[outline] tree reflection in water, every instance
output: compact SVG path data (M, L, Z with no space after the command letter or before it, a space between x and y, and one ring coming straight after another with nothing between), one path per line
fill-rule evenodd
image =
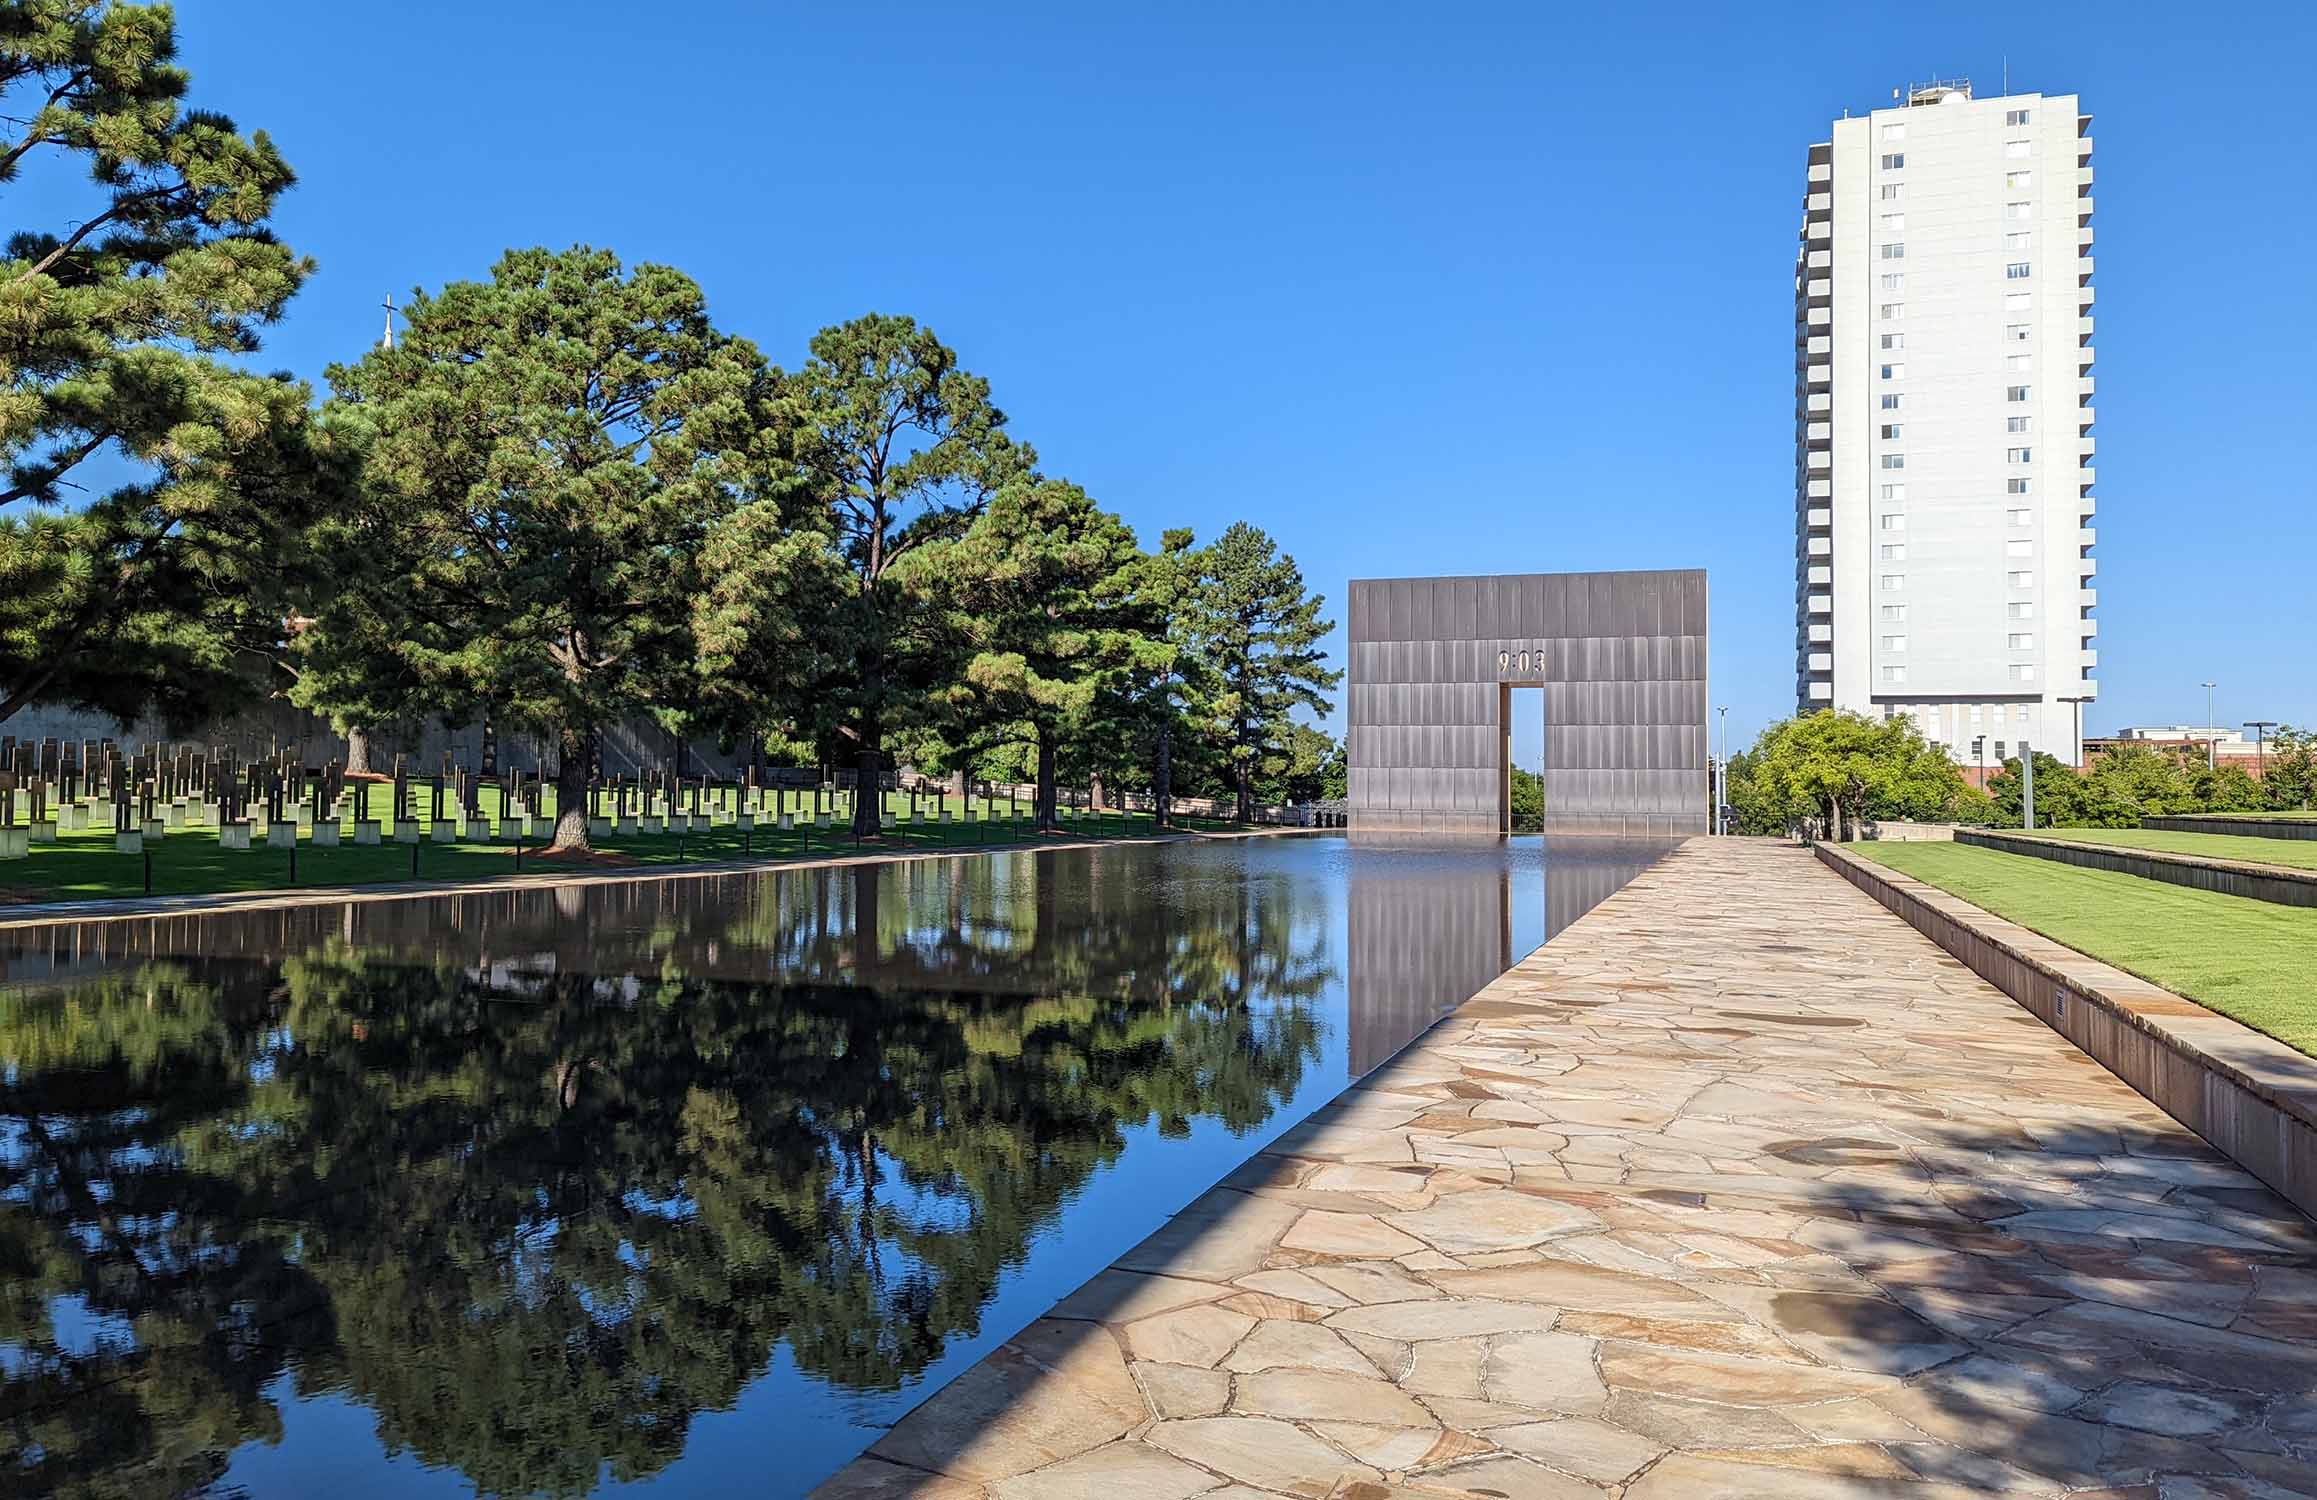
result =
M0 986L0 1444L11 1493L94 1497L176 1495L215 1485L238 1445L279 1435L275 1395L340 1395L369 1409L383 1447L462 1472L484 1495L573 1494L658 1472L681 1452L695 1414L730 1407L781 1347L809 1378L859 1392L893 1391L976 1326L998 1280L1140 1125L1179 1135L1204 1118L1243 1132L1291 1098L1321 1051L1317 998L1335 984L1329 897L1305 877L1104 851L601 888L562 906L546 891L204 920L195 958L81 956L54 978ZM161 931L103 942L168 947Z
M714 879L651 880L132 921L47 924L0 940L0 1493L103 1499L234 1492L236 1455L274 1451L303 1490L402 1494L411 1457L486 1495L573 1495L670 1472L705 1412L770 1412L733 1464L836 1463L871 1435L857 1427L797 1440L822 1392L858 1393L870 1420L889 1420L973 1353L993 1306L1012 1324L1053 1300L1059 1225L1101 1265L1156 1223L1159 1140L1194 1136L1181 1160L1202 1185L1341 1087L1325 1056L1363 1071L1657 857L1663 846L1415 845L1332 839L1006 855ZM356 1408L379 1451L342 1451L348 1439L290 1419L308 1401Z

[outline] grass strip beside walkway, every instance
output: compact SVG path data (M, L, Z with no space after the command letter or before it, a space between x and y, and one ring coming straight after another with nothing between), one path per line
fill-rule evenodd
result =
M857 846L848 828L780 831L762 827L746 837L727 823L705 833L597 837L599 859L568 862L539 858L543 839L530 842L519 862L510 841L476 838L450 843L318 846L301 837L292 881L289 851L259 846L246 851L223 849L213 827L182 830L149 843L152 896L284 891L409 881L468 883L519 873L527 874L612 868L674 868L684 864L752 859L770 863L884 849L903 852L953 850L963 853L991 845L1033 843L1039 838L1025 805L1021 818L944 824L922 820L888 827L881 841ZM21 904L135 898L146 894L144 857L116 852L110 829L68 832L22 859L0 863L0 913ZM1064 814L1062 834L1072 839L1145 838L1161 832L1148 814ZM1174 832L1226 832L1246 826L1217 820L1177 818Z
M2042 828L2034 835L2065 841L2310 870L2317 870L2317 841L2230 834L2212 834L2143 829L2074 828ZM1990 830L2011 833L2019 830Z
M2312 1055L2317 1055L2317 909L2289 907L1954 843L1853 843L1844 849L1938 888L2077 950L2178 993Z

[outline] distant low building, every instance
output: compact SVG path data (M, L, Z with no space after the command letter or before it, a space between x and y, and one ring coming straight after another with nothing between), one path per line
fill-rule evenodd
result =
M2109 738L2121 740L2203 743L2216 740L2223 745L2240 742L2251 748L2253 740L2240 729L2214 726L2179 725L2122 726Z
M2241 729L2183 724L2123 726L2107 737L2087 737L2085 744L2087 755L2116 746L2128 745L2160 750L2173 750L2218 760L2242 761L2246 770L2258 775L2266 745Z

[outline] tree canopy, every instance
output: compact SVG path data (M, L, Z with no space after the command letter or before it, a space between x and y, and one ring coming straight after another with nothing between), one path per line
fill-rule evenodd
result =
M2146 817L2205 812L2244 812L2293 807L2302 782L2301 737L2288 727L2283 733L2284 753L2270 756L2265 781L2232 760L2210 766L2201 750L2179 745L2118 743L2094 751L2081 771L2038 751L2035 760L2035 792L2038 824L2055 827L2136 827ZM1987 782L1995 820L2016 826L2025 818L2020 760L2013 756Z
M35 701L91 708L125 719L154 708L178 723L196 723L266 690L261 663L280 642L287 593L298 577L304 522L331 504L335 473L318 443L304 384L240 368L313 267L272 235L268 220L295 177L263 131L243 135L225 115L189 108L170 7L75 0L9 0L0 13L0 189L15 186L29 165L72 161L85 171L88 206L73 218L12 231L0 267L0 529L0 721Z
M1947 819L1979 798L1945 750L1927 740L1908 716L1879 720L1848 711L1824 710L1771 725L1748 753L1732 757L1728 793L1745 832L1780 832L1813 820L1839 841L1866 820L1880 818Z
M1216 683L1211 708L1227 776L1240 819L1249 818L1259 782L1291 765L1294 710L1325 711L1325 694L1341 681L1341 673L1326 666L1320 643L1334 623L1323 617L1324 597L1310 593L1293 558L1279 552L1273 539L1257 527L1238 521L1200 552L1197 583L1186 601L1188 648L1203 658Z
M490 705L508 721L550 739L559 752L557 846L586 847L584 796L598 734L652 707L690 702L703 547L742 507L780 507L795 490L756 483L771 377L755 347L712 326L700 288L678 271L648 264L627 272L609 251L511 251L493 267L491 278L413 297L404 339L330 371L337 399L372 429L366 487L400 541L391 585L404 603L390 653L444 713ZM335 620L325 614L316 635L326 640Z
M1742 833L1771 834L1811 824L1838 838L1866 821L1887 818L2016 826L2025 820L2021 760L2013 756L1989 776L1984 792L1969 785L1946 751L1922 737L1906 716L1886 721L1824 711L1773 724L1750 749L1730 757L1728 791ZM2080 770L2042 752L2035 752L2036 821L2046 827L2135 827L2146 817L2203 812L2249 812L2317 804L2317 735L2283 726L2270 741L2262 777L2232 760L2210 767L2200 751L2186 746L2122 742L2096 749Z
M1057 758L1067 740L1083 739L1101 709L1122 701L1134 682L1166 669L1173 655L1150 603L1135 596L1142 555L1126 523L1095 505L1080 486L1057 480L1019 480L1003 488L958 539L927 545L902 564L901 582L932 601L942 617L941 633L952 645L947 683L929 694L930 714L956 750L987 752L1000 738L1026 742L1035 752L1038 825L1057 826Z
M1243 818L1258 799L1314 797L1342 784L1342 746L1311 725L1340 676L1324 660L1325 604L1267 534L1243 522L1204 543L1176 527L1148 552L1095 495L1043 473L983 378L913 318L874 312L820 329L788 371L710 320L703 291L679 271L589 247L509 249L483 277L413 292L398 336L328 369L329 399L248 362L313 267L269 227L293 173L265 135L193 106L169 6L92 0L0 0L0 193L52 162L80 168L87 209L14 230L0 274L0 720L35 702L95 709L126 723L154 711L190 732L270 696L310 710L348 737L348 770L363 770L372 730L481 721L538 740L559 774L557 846L587 844L586 791L605 730L643 721L883 783L903 753L950 773L1035 776L1050 820L1060 779L1230 796ZM877 834L880 798L855 798L856 833Z
M1147 753L1156 815L1162 823L1168 820L1182 756L1205 746L1219 692L1217 669L1198 648L1202 633L1197 609L1203 558L1190 528L1172 528L1162 534L1160 547L1141 561L1137 590L1163 624L1161 636L1169 650L1151 660L1147 671L1131 684L1125 699L1121 741Z
M859 775L871 786L884 770L887 723L932 684L919 598L889 575L916 548L961 538L1001 487L1034 474L1036 453L1013 439L984 379L961 368L955 352L911 318L872 314L819 331L802 368L781 380L777 417L784 454L826 516L827 529L850 585L843 599L816 620L815 635L834 665L813 688L803 737L822 741L833 731L849 745ZM875 799L862 799L855 809L856 832L877 832Z

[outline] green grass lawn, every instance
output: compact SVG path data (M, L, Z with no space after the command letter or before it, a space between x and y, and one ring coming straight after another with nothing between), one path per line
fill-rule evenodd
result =
M499 831L497 790L485 787L480 798L491 835L471 830L467 842L401 845L390 838L376 847L353 844L351 806L340 820L348 843L320 848L304 833L296 853L294 882L289 851L258 846L246 851L222 849L213 825L181 829L149 843L152 894L179 895L410 881L468 882L516 873L518 862L511 837ZM114 850L108 809L98 810L108 827L63 833L55 844L33 845L28 858L0 863L0 912L15 903L134 897L146 892L146 859ZM776 831L768 811L745 840L718 801L719 826L707 834L598 837L594 846L638 867L734 859L790 860L853 852L849 798L823 799L837 819L834 828ZM1010 817L1008 802L973 799L974 822L962 821L963 801L948 799L953 822L939 824L935 798L920 797L916 820L888 827L882 847L901 850L966 849L1034 837L1029 802ZM1063 811L1065 833L1093 837L1148 837L1157 831L1150 815ZM546 838L529 841L521 872L580 868L533 858ZM391 787L372 786L370 816L383 823L391 804ZM1177 819L1179 828L1205 832L1229 831L1242 825L1207 819ZM429 793L414 787L412 805L423 830L431 832ZM790 791L782 803L791 814L810 815L814 798ZM909 807L906 795L887 794L887 812L896 818Z
M1848 844L1849 851L1932 885L2071 947L2173 991L2317 1056L2317 910L2210 893L2121 874L1946 842Z
M2317 870L2317 841L2260 837L2256 835L2207 834L2143 829L2039 828L2037 836L2133 849Z
M2220 812L2179 815L2206 818L2242 820L2257 820L2308 821L2317 820L2317 810L2281 810L2257 812Z

